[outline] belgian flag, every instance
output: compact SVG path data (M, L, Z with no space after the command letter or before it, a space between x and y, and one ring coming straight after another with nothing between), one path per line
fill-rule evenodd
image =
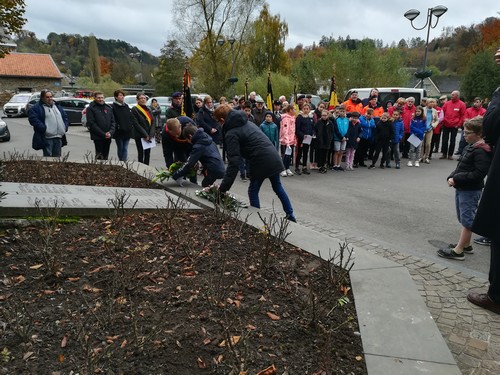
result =
M335 108L338 104L338 99L336 91L336 83L335 76L332 76L331 83L330 94L330 98L329 103L328 110L331 110Z
M268 71L267 94L266 101L266 103L267 109L271 111L273 110L273 95L271 79L271 73L272 72Z
M191 78L188 68L186 66L183 78L183 94L184 98L182 106L181 115L189 117L189 118L193 118L193 113L194 113L190 90Z

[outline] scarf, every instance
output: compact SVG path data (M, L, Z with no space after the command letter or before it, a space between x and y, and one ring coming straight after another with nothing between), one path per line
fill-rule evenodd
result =
M147 110L142 106L138 104L137 103L136 107L146 118L147 119L150 126L151 126L152 122L152 116L149 111L150 110Z

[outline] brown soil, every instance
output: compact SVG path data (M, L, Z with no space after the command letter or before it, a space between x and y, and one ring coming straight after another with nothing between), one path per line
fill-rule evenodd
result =
M238 221L222 209L182 211L174 203L169 210L130 214L118 212L112 217L89 219L72 219L45 217L29 220L26 227L3 227L0 233L0 374L249 374L367 374L354 304L347 273L312 255L285 243L288 221L279 219L258 230ZM5 163L4 181L76 184L90 184L83 176L93 175L93 181L106 181L105 186L151 187L151 182L119 167L75 164L67 163L67 173L44 172L55 169L54 163L10 161Z

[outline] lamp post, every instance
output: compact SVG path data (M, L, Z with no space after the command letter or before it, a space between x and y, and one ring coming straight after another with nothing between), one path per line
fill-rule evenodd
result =
M415 9L411 9L404 13L404 15L411 23L412 28L416 30L421 30L427 27L427 34L425 46L425 50L422 71L417 71L415 74L416 77L421 79L420 85L422 89L424 86L424 79L432 75L432 71L426 71L427 58L428 48L430 29L436 27L439 21L439 19L443 14L447 12L448 8L441 5L439 5L432 8L428 8L426 24L422 27L418 28L413 25L413 20L419 16L420 13L421 12ZM432 25L432 20L433 16L437 19L434 25Z
M142 85L146 84L145 83L143 80L143 60L141 52L138 52L134 53L130 53L129 55L132 59L136 59L139 61L141 70L140 71L140 80L139 84Z
M234 44L236 40L233 38L228 39L229 44L230 42L231 48L232 61L231 68L231 77L227 80L231 83L232 87L232 98L236 97L235 96L235 84L238 80L238 78L234 76L234 67L235 63L234 52ZM217 44L222 47L224 45L225 41L224 39L217 39Z

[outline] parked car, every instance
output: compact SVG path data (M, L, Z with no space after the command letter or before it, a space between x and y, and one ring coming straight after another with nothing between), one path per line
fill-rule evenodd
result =
M15 95L3 106L3 110L4 114L8 117L17 116L27 116L27 109L28 103L32 97L32 93L21 93Z
M1 139L4 143L5 142L10 140L10 133L7 125L6 122L0 119L0 141Z
M124 102L131 108L135 106L137 103L136 95L126 95L124 98Z
M83 98L65 97L61 98L55 98L54 101L62 107L65 111L68 117L69 125L78 124L82 124L82 112L87 105L91 103L91 100Z
M114 97L105 97L104 99L105 103L111 106L114 103L115 99Z
M31 107L36 104L40 101L41 93L42 92L37 92L33 93L29 100L29 101L27 105L27 113Z

